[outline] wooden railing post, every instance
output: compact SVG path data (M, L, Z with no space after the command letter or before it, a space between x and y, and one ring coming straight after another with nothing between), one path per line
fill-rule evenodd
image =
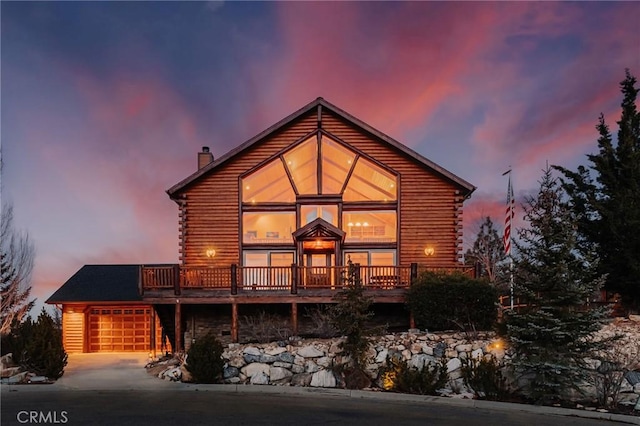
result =
M180 295L181 293L180 273L180 269L179 265L174 265L173 268L174 294L176 295Z
M176 300L175 309L174 325L175 335L175 342L176 346L174 349L174 353L179 353L182 349L182 343L181 310L181 305L179 301L180 300Z
M359 263L355 263L354 266L354 278L355 282L353 284L359 283L357 284L364 287L364 283L361 280L361 272L360 265Z
M144 294L144 286L145 284L143 280L144 280L144 276L143 271L144 265L141 265L139 268L139 293L142 297Z
M418 273L418 264L416 263L411 263L410 268L410 284L414 284L412 283L417 279Z
M236 264L232 264L230 269L231 277L231 294L236 296L237 292L238 285L237 274L237 270L238 268Z
M297 266L294 262L291 266L291 294L297 294L298 286L298 281L299 275Z

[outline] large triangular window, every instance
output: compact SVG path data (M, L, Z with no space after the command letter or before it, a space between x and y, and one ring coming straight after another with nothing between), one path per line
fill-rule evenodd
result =
M295 186L299 195L314 195L318 193L317 176L317 159L318 154L317 137L314 135L307 140L286 153L283 156L292 178Z
M396 200L397 196L397 192L396 177L367 159L359 158L342 197L344 201L387 201Z
M242 201L246 203L292 203L296 201L296 196L312 196L316 195L343 196L344 201L377 201L384 202L397 200L397 176L365 158L323 133L315 133L292 148L242 179Z

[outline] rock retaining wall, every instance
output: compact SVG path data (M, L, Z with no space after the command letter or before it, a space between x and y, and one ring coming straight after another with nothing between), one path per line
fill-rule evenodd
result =
M344 386L341 375L335 372L348 361L338 346L342 339L313 339L261 344L229 344L223 353L225 362L224 383L240 383L260 385L282 385L332 388ZM369 361L366 370L374 386L383 388L380 378L388 357L397 357L405 360L409 366L421 368L444 358L449 376L448 383L441 393L445 395L463 397L473 397L473 393L465 386L462 377L462 367L464 359L494 358L505 365L509 365L510 355L503 343L493 332L465 333L431 333L412 330L402 333L385 335L372 339L368 357ZM640 320L617 319L600 331L600 335L607 337L617 335L621 338L610 347L611 353L626 360L628 370L640 370ZM183 365L173 361L173 365L154 370L154 374L163 379L189 381L189 374ZM637 398L640 387L625 381L622 391L628 393L630 399Z

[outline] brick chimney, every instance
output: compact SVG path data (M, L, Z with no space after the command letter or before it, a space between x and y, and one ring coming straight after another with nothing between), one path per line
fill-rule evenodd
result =
M214 158L212 153L210 152L209 147L205 146L202 147L202 152L198 152L198 169L200 169L206 166L212 162L213 162Z

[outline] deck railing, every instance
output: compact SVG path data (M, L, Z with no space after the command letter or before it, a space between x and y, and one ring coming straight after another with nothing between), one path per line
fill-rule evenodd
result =
M141 292L157 290L173 289L177 295L184 289L221 290L235 294L250 291L277 291L295 294L299 291L321 289L338 290L343 288L347 278L348 266L313 267L298 266L294 264L290 266L254 267L231 265L227 267L204 267L169 265L141 266L140 283ZM377 290L407 289L419 273L417 263L410 266L356 266L356 275L366 290ZM450 271L464 268L445 268Z

